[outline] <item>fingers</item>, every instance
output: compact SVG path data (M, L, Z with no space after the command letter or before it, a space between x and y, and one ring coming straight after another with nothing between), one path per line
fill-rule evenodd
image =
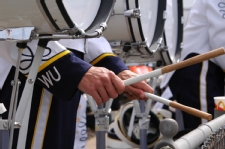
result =
M98 89L98 93L101 98L102 102L103 103L107 102L111 97L109 95L106 90L107 89L103 87L103 88Z
M126 87L125 90L127 98L132 100L133 99L140 99L147 100L147 99L144 94L144 92L152 93L154 92L153 88L144 82L141 82L134 84Z
M113 72L101 67L91 67L86 73L83 77L78 86L79 89L84 92L88 94L93 97L96 101L97 104L99 105L106 102L111 98L115 98L126 89L125 88L123 81L114 74Z
M128 95L132 97L132 99L137 98L135 99L140 99L139 95L140 96L142 93L143 95L143 91L139 89L137 89L131 86L127 86L129 87L126 87L125 92L126 90L126 93L130 94Z
M154 89L146 83L143 81L142 82L136 83L130 86L136 87L135 88L143 90L144 92L153 93L154 93Z
M117 94L120 94L124 92L125 86L123 81L117 76L113 73L113 75L111 72L110 76L111 74L111 81L113 85L116 90Z
M124 95L130 100L131 100L135 99L132 94L128 93L129 92L124 92Z
M98 106L102 104L102 99L98 93L99 92L93 92L91 95L96 102Z
M136 83L126 87L125 90L125 95L126 95L128 99L148 99L144 97L144 92L153 93L154 91L152 87L148 85L145 81L141 81L141 82ZM137 74L129 70L125 70L121 72L117 75L123 80L124 80L138 76L137 75Z

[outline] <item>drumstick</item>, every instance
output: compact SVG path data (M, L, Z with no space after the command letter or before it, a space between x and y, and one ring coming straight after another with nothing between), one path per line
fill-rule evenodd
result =
M136 77L125 80L124 81L125 86L127 86L141 81L145 80L149 78L155 77L178 69L188 66L199 63L203 61L208 60L215 57L225 54L225 49L223 48L220 48L207 52L203 54L193 57L175 64L168 65L159 69L157 69L151 72L144 74L140 75Z
M160 102L164 104L180 110L195 116L201 118L205 119L210 120L212 119L212 115L208 113L201 111L191 107L186 106L176 102L160 97L153 94L147 93L145 93L145 96L150 99Z

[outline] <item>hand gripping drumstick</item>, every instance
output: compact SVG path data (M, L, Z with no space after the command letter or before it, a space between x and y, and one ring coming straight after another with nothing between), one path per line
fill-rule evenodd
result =
M178 69L191 65L201 62L208 59L212 58L225 54L225 52L224 48L220 48L211 51L204 54L199 55L186 60L178 63L166 66L160 69L155 70L151 72L132 78L125 80L124 81L125 86L129 86L130 85L152 77L155 77L172 71ZM212 119L212 116L209 114L199 110L189 107L183 105L175 102L173 102L167 99L159 97L155 95L147 93L145 93L146 97L163 103L170 106L181 110L194 115L202 118L206 118L208 120ZM96 111L97 109L97 105L91 96L87 95L89 103L91 106L92 111ZM111 107L112 101L112 99L111 99L107 102L106 103L106 110L109 111L107 110Z
M203 54L193 57L178 63L169 65L164 67L142 75L140 75L136 77L125 80L124 81L125 86L126 86L139 82L143 80L161 75L181 68L195 64L201 62L205 60L208 60L215 57L225 54L225 49L223 48L219 48ZM179 109L188 113L194 115L198 117L204 118L208 120L211 120L212 118L213 117L209 114L199 110L189 107L183 105L175 102L173 102L164 98L159 97L155 95L147 93L145 93L146 97L158 101L175 108Z

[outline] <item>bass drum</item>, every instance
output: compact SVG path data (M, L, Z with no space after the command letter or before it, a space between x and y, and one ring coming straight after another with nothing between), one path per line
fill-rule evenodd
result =
M159 39L163 32L164 24L165 20L166 0L120 0L116 1L113 13L109 21L108 27L104 34L105 38L110 41L118 41L118 40L122 41L122 45L126 45L129 48L134 48L139 52L143 54L152 54L150 48L153 43Z
M114 4L114 0L54 0L56 1L50 0L22 0L10 1L6 0L1 2L0 9L0 30L3 30L13 28L32 27L36 27L37 33L42 34L51 34L61 32L65 33L67 30L74 29L75 26L88 32L94 30L99 24L103 22L107 22L110 16L113 9Z
M168 51L164 52L162 50L162 55L164 62L164 63L169 64L176 63L180 61L181 52L182 48L183 36L183 26L184 22L183 15L183 0L167 0L167 18L165 23L164 34L164 41L167 46Z
M106 38L110 43L115 54L117 54L124 62L128 64L133 63L149 64L155 68L165 66L176 62L179 58L180 53L182 48L183 28L183 9L182 0L176 0L158 1L158 3L154 1L149 1L152 7L149 7L148 16L150 18L147 22L149 23L149 29L144 28L140 26L130 25L128 20L136 20L133 18L127 18L121 15L122 8L120 4L116 2L114 9L114 13L110 20L108 25L108 29L103 33ZM137 41L140 43L143 41L138 40L137 36L141 35L141 32L148 33L149 39L154 39L147 42L151 42L151 47L139 48L139 49L131 45ZM153 55L152 51L157 49L158 43L158 39L163 38L162 46L167 47L166 49L157 50ZM146 17L146 12L140 15ZM166 17L165 26L164 25L164 20ZM145 38L147 41L148 39L146 36ZM156 17L158 19L152 19ZM164 12L166 8L166 13Z

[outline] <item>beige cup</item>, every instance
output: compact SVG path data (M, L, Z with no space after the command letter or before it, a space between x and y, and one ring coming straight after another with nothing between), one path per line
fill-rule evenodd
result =
M216 110L225 111L225 96L217 96L219 97L214 97L215 108Z

